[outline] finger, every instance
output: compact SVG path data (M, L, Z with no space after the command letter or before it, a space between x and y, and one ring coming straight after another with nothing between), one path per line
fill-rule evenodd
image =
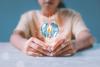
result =
M70 49L64 52L63 51L61 55L64 56L70 56L74 55L77 51L73 46L74 45L70 45Z
M60 40L50 49L53 51L58 50L56 49L62 45L60 44L63 44L65 40L63 39L61 40Z
M54 54L54 55L59 53L61 50L66 49L64 48L69 46L67 45L65 46L64 44L64 46L57 49L57 50L51 52Z
M71 50L68 51L63 53L62 56L71 56L75 54L75 53Z
M66 40L66 42L62 44L54 51L51 52L56 53L57 53L63 49L68 47L70 45L69 41L67 42Z
M76 52L72 45L70 45L69 48L64 50L60 53L59 54L59 55L64 56L70 56L76 53Z
M66 51L70 49L72 49L70 45L67 45L67 46L58 51L52 54L56 55L59 55Z
M38 44L39 45L45 49L49 48L48 47L48 45L42 41L38 39L33 37L32 40L32 42Z
M36 50L31 47L29 47L27 51L28 56L29 55L33 55L36 54L37 56L42 55L40 56L45 56L45 55Z
M40 56L44 56L42 54L36 53L32 51L28 51L27 54L30 56L35 56L33 57Z
M27 50L27 52L30 51L37 53L40 53L38 51L33 48L29 46Z
M75 54L73 50L71 49L68 50L59 55L60 56L71 56Z
M34 43L33 42L30 46L37 51L45 55L48 55L49 52L48 51L43 49L40 45Z
M26 54L31 55L33 52L36 53L40 54L40 52L36 51L36 50L29 46L27 49Z

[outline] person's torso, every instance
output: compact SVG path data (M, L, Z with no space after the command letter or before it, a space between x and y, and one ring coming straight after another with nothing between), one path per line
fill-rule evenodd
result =
M49 17L43 16L39 10L35 10L37 11L34 11L33 17L34 23L33 27L31 23L31 28L35 30L31 30L31 32L32 36L37 37L37 38L42 40L46 42L48 42L46 43L53 45L51 44L57 40L62 39L71 40L72 36L72 17L71 17L69 12L65 11L65 14L63 10L63 12L60 12L60 11L54 14L53 16Z

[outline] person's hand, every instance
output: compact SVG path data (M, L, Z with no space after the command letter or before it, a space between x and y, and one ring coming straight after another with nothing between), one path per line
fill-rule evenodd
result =
M58 40L54 46L52 48L52 54L51 52L52 56L69 56L73 55L76 51L75 47L73 45L75 44L71 43L73 42L67 41L64 39L60 39L62 40Z
M25 47L23 48L23 52L29 55L34 56L47 56L49 52L47 50L48 46L46 45L47 44L38 39L33 37L32 37L25 43Z

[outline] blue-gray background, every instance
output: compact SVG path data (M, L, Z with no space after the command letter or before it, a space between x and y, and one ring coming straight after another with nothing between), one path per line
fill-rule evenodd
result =
M0 42L5 42L9 41L9 38L13 30L17 24L20 18L21 14L22 14L27 11L34 9L38 9L40 8L37 2L37 0L0 0ZM99 42L100 42L100 26L99 28L100 24L100 0L64 0L65 5L69 8L75 9L76 11L80 12L86 24L91 31L92 34L96 37L96 41Z

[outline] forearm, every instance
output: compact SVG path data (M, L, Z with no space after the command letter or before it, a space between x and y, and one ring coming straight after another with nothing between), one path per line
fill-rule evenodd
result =
M10 41L12 44L13 45L17 48L22 51L24 49L25 45L25 44L28 40L24 37L18 33L14 33L14 35L13 33L10 39ZM34 43L35 41L35 43L40 45L42 46L44 46L40 44L44 44L46 47L46 44L42 41L34 37L32 39Z
M80 40L82 41L75 41L74 45L77 51L85 49L90 47L94 44L88 41L90 40L84 40L86 41Z
M74 44L75 47L77 51L82 50L88 48L92 46L94 42L94 37L93 39L92 35L81 35L83 36L79 36L79 37L75 39Z
M13 45L17 48L22 51L25 45L25 42L28 40L24 38L19 35L13 34L12 35L10 39L10 41L12 44Z

